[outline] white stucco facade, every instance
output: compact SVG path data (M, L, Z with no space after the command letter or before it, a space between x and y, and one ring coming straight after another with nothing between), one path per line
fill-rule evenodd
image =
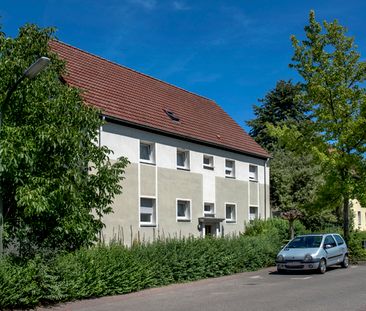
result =
M115 198L114 213L105 217L104 221L106 225L103 235L105 240L118 239L129 245L135 240L151 241L159 236L194 236L236 234L245 230L245 224L253 217L264 218L270 217L269 194L269 169L266 164L266 159L235 152L160 134L115 123L107 123L102 129L100 135L100 144L113 150L112 161L122 156L127 157L130 163L126 170L125 179L122 183L123 193ZM178 166L179 156L183 156L185 168ZM152 153L151 158L146 159L148 151Z
M366 231L366 208L362 207L359 202L358 200L352 200L351 205L351 209L354 215L354 229L360 230L362 231Z

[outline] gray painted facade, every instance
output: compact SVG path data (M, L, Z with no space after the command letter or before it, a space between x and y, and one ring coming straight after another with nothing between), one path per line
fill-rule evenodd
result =
M126 170L125 178L122 182L123 193L115 198L113 207L114 213L103 217L106 227L103 232L103 237L106 242L115 239L129 245L135 241L151 241L159 237L204 236L208 234L219 236L229 234L237 234L245 230L245 224L251 219L250 211L256 210L255 217L268 218L270 214L269 209L269 169L266 165L266 160L186 141L120 125L108 123L102 130L100 144L108 146L114 151L114 157L127 156L130 162ZM141 143L150 144L154 154L154 163L148 163L140 159ZM177 168L177 150L185 150L189 159L189 167L185 170ZM227 176L226 160L234 161L235 176ZM209 169L205 168L203 160L205 154L214 159L213 167ZM249 178L249 165L256 167L257 175L254 181ZM205 212L205 203L210 204L212 208L211 213ZM146 210L153 211L153 215L148 214L142 215ZM152 208L146 208L146 204L153 204ZM147 218L152 223L145 223Z

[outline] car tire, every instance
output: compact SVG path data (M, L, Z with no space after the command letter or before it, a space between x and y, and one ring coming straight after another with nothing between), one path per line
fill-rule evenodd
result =
M322 258L319 263L318 271L320 274L324 274L326 271L326 262L324 258Z
M345 254L342 262L341 265L342 268L348 268L349 264L349 258L348 254Z

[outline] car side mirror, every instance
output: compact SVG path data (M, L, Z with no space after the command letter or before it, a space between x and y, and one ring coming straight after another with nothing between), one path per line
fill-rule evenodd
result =
M328 249L332 247L333 246L329 244L325 244L324 247L324 249Z

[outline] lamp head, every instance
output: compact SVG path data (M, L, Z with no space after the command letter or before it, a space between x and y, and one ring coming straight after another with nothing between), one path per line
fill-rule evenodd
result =
M30 79L34 78L36 76L47 67L50 62L50 59L46 57L41 57L37 60L24 71L24 76Z

